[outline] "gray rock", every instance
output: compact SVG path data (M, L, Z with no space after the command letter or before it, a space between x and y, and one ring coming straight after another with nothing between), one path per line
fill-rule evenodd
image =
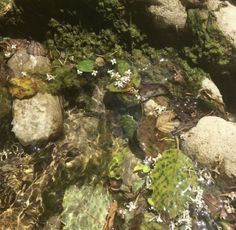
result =
M182 149L186 154L194 157L198 161L202 164L211 167L218 167L221 174L229 177L230 178L235 178L236 176L236 123L228 122L221 118L212 116L206 116L199 120L197 126L193 128L183 135Z
M148 7L148 10L153 19L155 27L160 29L165 28L163 29L168 28L183 29L185 26L187 17L187 13L184 6L182 5L180 0L157 0L156 3Z
M13 103L13 122L12 120L13 129L12 130L21 143L23 146L32 145L48 141L51 138L56 136L62 132L63 126L63 117L62 106L61 101L59 97L48 94L43 94L39 93L33 97L29 99L22 99L24 100L15 99Z
M16 52L9 60L7 64L13 72L15 76L22 76L22 73L38 73L42 74L50 72L50 62L48 58L49 57L41 56L34 56L29 54L26 49L21 49L17 51Z

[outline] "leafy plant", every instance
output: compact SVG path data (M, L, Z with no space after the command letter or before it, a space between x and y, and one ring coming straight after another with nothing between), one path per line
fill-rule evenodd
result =
M197 185L197 178L195 170L192 161L179 150L177 149L171 149L164 152L162 158L156 162L155 166L151 173L152 185L151 183L152 195L148 200L149 204L155 208L159 212L166 212L171 219L175 218L183 212L186 208L191 199L195 195L193 190Z

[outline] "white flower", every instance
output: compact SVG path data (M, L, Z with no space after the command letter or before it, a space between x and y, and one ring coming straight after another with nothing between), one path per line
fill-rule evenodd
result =
M137 208L134 202L130 201L132 202L128 202L130 203L125 206L127 207L129 211L132 211L136 209Z
M8 58L11 56L11 52L5 52L4 55L7 59Z
M121 76L118 72L114 73L113 71L111 74L111 78L115 78L116 80L120 80Z
M129 69L125 71L124 74L125 75L126 75L130 76L132 73L130 69Z
M124 85L122 81L117 81L113 83L115 84L114 85L119 88L124 88Z
M107 73L111 75L113 72L114 74L114 70L108 70Z
M69 60L74 61L74 56L70 56L69 59Z
M22 73L21 71L21 75L25 77L26 75L27 77L27 73L23 71Z
M91 74L92 76L96 76L98 72L99 71L93 70Z
M77 74L80 75L83 73L83 72L78 69L77 70Z
M159 61L160 63L166 61L167 61L167 59L161 58Z
M46 76L46 80L51 81L51 80L55 80L56 76L52 75L47 73Z
M11 49L16 49L17 45L16 47L16 44L12 44L11 47Z
M117 63L115 58L114 58L110 60L112 65L115 65Z
M126 84L129 82L130 82L130 77L128 76L124 76L120 78L120 82L121 81Z

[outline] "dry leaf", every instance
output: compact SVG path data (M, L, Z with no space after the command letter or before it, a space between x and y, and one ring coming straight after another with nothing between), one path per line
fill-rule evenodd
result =
M176 123L172 120L175 118L176 114L172 111L168 111L164 112L158 116L156 123L156 128L160 131L164 133L168 133L172 132L175 128L176 127Z
M103 230L111 230L114 224L114 219L118 208L118 204L116 200L114 200L111 205L107 216L106 219L106 223L104 225Z

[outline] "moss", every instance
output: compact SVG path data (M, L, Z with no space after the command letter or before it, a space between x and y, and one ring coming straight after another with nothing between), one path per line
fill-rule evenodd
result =
M137 121L134 120L133 116L127 115L123 115L120 120L121 126L124 131L126 135L129 139L132 139L137 128Z
M0 86L0 120L10 113L11 109L11 104L10 95L8 93L6 88L2 86Z
M185 47L184 51L186 56L195 64L199 64L199 63L203 64L214 65L216 64L221 66L230 63L232 55L233 48L229 41L227 41L225 37L222 33L218 28L216 24L216 20L214 16L206 11L195 9L190 9L188 13L187 25L193 37L194 43L192 47Z

